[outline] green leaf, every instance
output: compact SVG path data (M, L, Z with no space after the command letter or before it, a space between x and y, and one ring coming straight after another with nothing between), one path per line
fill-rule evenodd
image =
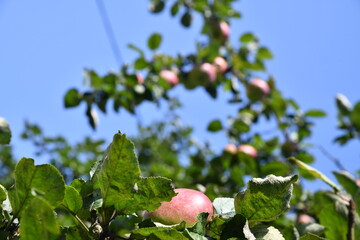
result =
M207 128L207 130L213 132L217 132L223 129L222 122L219 120L212 120L214 121L210 122Z
M179 10L179 4L180 3L176 2L172 5L171 10L171 16L175 16L178 12Z
M338 181L346 191L347 192L355 199L358 197L359 193L360 187L357 185L356 180L349 172L345 171L339 171L337 172L335 171L333 172Z
M191 16L190 12L186 11L188 12L185 12L181 18L181 20L180 20L182 25L185 27L190 27L192 22L192 14Z
M327 239L323 238L311 233L307 233L307 234L301 237L300 240L325 240Z
M298 228L300 235L305 235L307 233L311 233L317 235L322 235L324 233L325 229L325 227L319 224L315 223L312 223L308 224L303 224L299 226L298 227Z
M137 59L134 64L134 68L137 70L141 70L146 68L148 64L145 58L143 57L141 57Z
M304 116L311 117L325 117L326 115L326 113L324 111L315 109L311 109L313 110L308 110L310 111L305 112Z
M162 201L170 201L176 194L173 189L171 185L171 180L163 177L141 177L134 187L133 192L128 196L132 196L130 200L120 201L115 204L116 209L125 214L130 214L135 212L141 210L153 211L160 207Z
M285 239L282 235L279 230L271 226L267 227L268 226L258 226L254 228L251 228L251 232L254 234L257 239L270 240L285 240Z
M66 94L65 95L64 100L64 104L65 108L69 108L78 106L81 103L82 99L81 95L77 89L73 88L69 90L68 90Z
M9 125L9 124L5 119L0 117L0 144L9 144L11 139L11 131Z
M256 56L257 58L262 60L267 59L272 59L273 57L272 53L267 48L263 47L262 47L260 48L259 48Z
M217 214L226 219L234 217L236 213L235 212L234 202L234 198L216 198L213 202L213 206L216 213Z
M245 43L247 43L257 41L257 38L251 33L247 33L243 34L240 38L240 42Z
M77 213L82 207L83 202L79 192L73 187L69 186L66 186L65 189L65 196L63 201L63 205L68 209L74 213Z
M360 131L360 102L358 102L354 107L350 114L350 119L352 124L356 130L356 131Z
M1 203L6 200L7 196L6 189L3 185L0 184L0 205L1 207Z
M149 38L147 43L149 48L149 49L154 50L158 48L159 48L160 45L162 40L162 36L158 33L153 33L155 34L152 34Z
M334 191L339 192L340 190L338 186L327 177L323 174L317 170L305 163L293 157L290 157L289 159L290 161L294 161L298 166L313 176L320 179L326 183L334 189Z
M142 228L134 230L130 239L145 239L146 236L148 238L146 239L166 240L188 240L188 238L186 237L174 227L148 227L146 228Z
M342 115L348 116L352 109L351 103L350 102L346 96L341 94L337 94L336 97L336 104L339 111Z
M271 221L275 219L290 208L290 201L292 193L293 183L297 181L298 177L297 175L285 177L279 177L272 175L268 175L265 179L255 178L249 181L247 189L238 193L235 198L235 210L237 214L241 214L250 221Z
M58 235L60 234L60 230L59 225L56 219L52 208L47 201L41 198L37 197L33 198L23 215L21 219L20 230L21 240L32 240L47 239L45 240L57 239Z
M150 4L149 9L152 13L159 13L163 10L165 6L165 2L162 0L152 0Z
M51 207L55 208L63 201L65 192L65 185L64 180L61 174L54 166L47 164L34 166L34 159L24 158L20 160L15 169L15 188L9 191L9 197L13 211L14 211L14 215L21 214L25 208L35 196L41 197L46 200Z
M144 57L145 54L144 53L140 48L132 44L128 44L127 46L129 46L127 47L139 53L141 57Z
M255 240L254 236L250 231L248 224L248 222L245 217L239 214L237 214L227 222L225 223L222 231L220 236L220 240L233 239L231 238L238 239Z
M200 236L204 236L206 233L206 227L207 221L209 214L210 213L205 212L201 212L197 217L197 222L193 227L188 230L192 232L192 233L196 233L200 235Z

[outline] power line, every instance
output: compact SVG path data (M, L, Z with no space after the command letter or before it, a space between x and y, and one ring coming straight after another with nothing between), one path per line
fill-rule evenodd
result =
M97 7L102 20L103 24L105 30L111 47L115 58L120 68L123 62L120 52L112 26L109 18L104 4L102 0L96 0Z

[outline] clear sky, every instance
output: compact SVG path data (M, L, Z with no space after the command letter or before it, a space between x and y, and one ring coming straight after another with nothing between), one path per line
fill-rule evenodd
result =
M109 44L94 0L80 1L69 0L53 1L42 0L22 1L0 0L0 116L5 117L11 125L16 156L34 156L29 144L20 141L19 135L24 126L24 120L39 124L49 136L61 134L74 142L88 135L110 141L114 133L120 130L131 135L136 133L134 119L124 112L116 114L111 111L105 116L100 114L100 125L96 133L91 130L84 116L85 106L69 110L63 109L63 97L66 91L73 86L82 89L82 76L84 68L91 68L102 74L118 68ZM322 145L352 172L360 168L359 141L353 141L345 147L336 146L332 141L339 133L336 129L336 120L335 95L339 93L345 94L353 103L360 100L360 59L360 1L356 0L244 0L234 6L244 15L241 19L231 22L231 40L236 43L240 34L249 31L253 32L261 39L261 43L270 48L276 57L267 64L269 74L275 75L278 87L286 97L294 98L303 109L317 108L325 110L328 114L328 118L317 120L310 143ZM163 43L159 51L171 54L194 51L194 42L199 38L200 18L195 16L193 28L189 29L182 28L179 23L179 19L171 19L167 11L159 15L148 14L148 1L134 1L104 0L117 38L123 61L128 63L137 55L126 47L129 42L146 49L146 39L153 32L163 33ZM228 97L224 95L217 101L211 100L202 90L186 93L179 87L172 93L183 98L184 108L181 112L184 122L196 126L195 134L198 139L211 141L218 152L226 142L222 134L210 134L205 131L208 121L219 116L235 115L235 107L224 106ZM336 167L315 147L311 152L315 154L317 161L314 166L329 175ZM142 118L148 122L156 118L156 107L146 103L140 110Z

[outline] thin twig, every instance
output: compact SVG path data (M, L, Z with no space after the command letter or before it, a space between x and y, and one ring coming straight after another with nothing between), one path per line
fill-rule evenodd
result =
M319 150L329 159L334 163L339 170L346 170L346 169L337 158L330 154L322 145L318 145Z

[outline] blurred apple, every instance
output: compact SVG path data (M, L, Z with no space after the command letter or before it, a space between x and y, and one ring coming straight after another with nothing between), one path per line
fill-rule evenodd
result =
M222 74L224 74L227 70L228 65L226 61L223 57L222 57L219 56L215 58L213 62L214 66L217 68L217 72L218 72Z
M140 74L136 74L137 82L139 85L143 84L144 82L144 77Z
M209 82L214 82L216 80L217 70L215 66L209 63L202 63L200 67L200 71L205 74L206 74L207 77Z
M222 20L219 24L219 28L222 35L224 39L227 39L229 37L230 33L230 28L227 22L223 21Z
M169 83L173 85L175 85L179 83L179 79L177 75L173 72L169 70L162 70L160 73L160 77L167 81Z
M237 152L237 148L235 144L227 144L224 149L224 151L229 153L232 154L236 154Z
M257 101L263 98L270 93L270 88L267 82L262 79L258 78L255 78L251 80L247 87L247 95L251 101Z
M252 146L247 144L243 144L243 145L238 146L238 152L242 152L254 158L257 156L257 150Z

